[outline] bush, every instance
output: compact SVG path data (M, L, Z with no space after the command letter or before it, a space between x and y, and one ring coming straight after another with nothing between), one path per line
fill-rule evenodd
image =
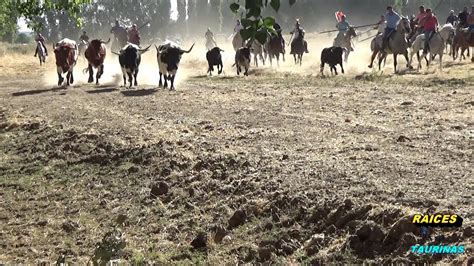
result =
M24 44L30 43L32 40L32 38L30 34L26 33L22 33L18 34L15 40L15 43Z

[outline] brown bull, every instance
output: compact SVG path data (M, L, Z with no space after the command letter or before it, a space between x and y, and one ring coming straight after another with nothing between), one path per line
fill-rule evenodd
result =
M73 69L77 61L78 52L78 48L75 41L68 39L62 39L55 47L53 45L56 62L58 78L58 86L61 86L64 80L63 75L65 73L67 73L66 78L67 85L71 85L74 81L73 73Z
M101 40L95 39L89 43L87 48L85 52L85 56L88 61L88 68L85 69L86 72L89 72L89 76L88 83L92 83L94 79L93 78L93 68L97 68L96 80L96 84L99 84L99 78L103 75L104 69L104 59L105 61L107 51L106 46L110 41L110 39L106 42Z

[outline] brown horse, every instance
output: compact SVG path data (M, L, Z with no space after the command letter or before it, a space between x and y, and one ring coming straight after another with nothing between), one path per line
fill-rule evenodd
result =
M469 49L470 47L474 47L474 34L471 34L470 39L471 40L468 40L469 34L470 33L465 30L458 27L456 31L456 32L453 43L453 60L456 60L458 55L461 62L464 57L465 60L464 52L467 50L469 57ZM474 52L473 50L471 61L474 62ZM460 49L460 54L459 52Z

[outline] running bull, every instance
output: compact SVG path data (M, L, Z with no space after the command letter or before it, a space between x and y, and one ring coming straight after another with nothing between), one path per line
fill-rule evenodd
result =
M190 53L194 47L194 43L189 50L183 50L176 44L172 42L166 42L158 46L155 45L157 52L157 60L158 62L160 79L159 80L159 87L163 86L162 76L164 80L164 88L168 88L168 81L170 81L171 85L170 89L173 90L175 89L174 82L182 55L185 53Z
M132 88L132 82L136 86L138 86L137 77L139 69L139 66L141 62L141 55L149 50L151 45L144 49L142 49L138 46L130 43L123 47L119 53L113 52L115 54L119 56L119 62L121 66L123 77L124 82L124 86L126 86L126 79L128 75L129 81L129 87Z
M106 44L110 43L110 39L106 42L101 40L95 39L88 43L87 48L85 52L85 56L88 61L88 67L84 70L89 72L89 76L88 83L93 83L93 68L97 68L96 80L96 84L99 84L99 78L103 75L104 69L104 61L107 53Z

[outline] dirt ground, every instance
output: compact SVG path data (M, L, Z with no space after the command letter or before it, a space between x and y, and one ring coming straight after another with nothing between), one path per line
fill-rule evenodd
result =
M123 88L117 58L108 58L101 86L88 85L83 62L75 69L76 85L58 89L53 58L42 68L32 55L10 55L0 59L0 263L68 262L72 263L101 262L117 259L130 262L191 263L300 263L323 264L338 262L360 263L429 262L468 264L473 262L473 147L474 127L473 114L474 64L446 61L444 72L438 72L436 64L419 72L405 70L405 61L401 60L402 75L394 75L390 59L384 72L367 70L369 52L366 44L357 45L344 75L323 77L319 73L319 52L331 43L313 36L301 67L294 66L290 57L279 67L253 67L249 77L236 77L232 64L233 53L228 44L224 46L225 74L207 77L203 45L199 41L193 53L183 56L176 92L157 88L158 77L155 50L145 54L139 76L139 88ZM438 212L459 214L465 219L462 228L432 229L428 238L422 238L418 228L409 222L409 214ZM466 245L466 253L457 255L420 255L409 252L411 245Z

